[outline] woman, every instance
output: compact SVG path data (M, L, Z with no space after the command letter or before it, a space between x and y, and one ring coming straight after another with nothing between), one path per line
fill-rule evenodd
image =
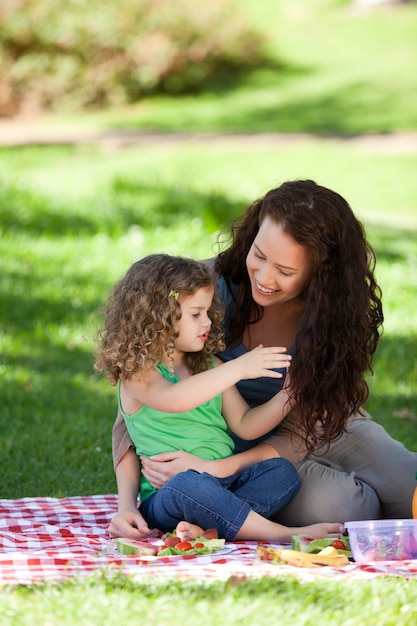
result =
M256 445L296 464L303 484L294 500L275 518L281 523L292 526L305 525L321 521L411 517L411 502L417 468L417 456L392 438L361 408L369 396L365 374L370 371L383 320L380 291L374 276L375 257L363 230L347 202L338 194L309 180L285 183L254 202L232 228L232 245L213 262L219 276L218 289L226 309L225 325L227 349L219 355L222 360L232 359L260 344L286 346L292 354L291 385L295 407L276 430ZM119 510L110 527L111 534L137 538L150 532L136 509L139 464L119 415L113 431L114 460L119 493ZM220 476L235 472L249 459L253 449L236 437L236 454L227 460L206 462L183 452L163 454L151 459L142 459L142 473L158 488L178 472L190 468ZM278 389L282 381L262 379L238 383L239 391L251 406L266 402Z

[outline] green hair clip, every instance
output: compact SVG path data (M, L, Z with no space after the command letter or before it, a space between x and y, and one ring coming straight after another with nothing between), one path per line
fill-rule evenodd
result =
M168 297L172 297L175 298L178 302L179 294L177 291L173 290L171 290Z

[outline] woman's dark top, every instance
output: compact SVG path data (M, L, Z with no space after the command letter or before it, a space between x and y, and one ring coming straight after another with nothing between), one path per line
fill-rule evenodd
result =
M282 387L284 382L284 378L277 379L273 378L264 377L256 379L242 380L236 384L239 391L251 408L257 406L271 399ZM221 276L217 283L217 290L225 308L225 316L222 324L227 338L227 334L231 321L235 314L235 301L239 286ZM237 358L248 351L241 342L236 342L217 355L224 362ZM240 452L252 447L257 443L269 437L273 433L268 433L261 437L250 441L242 439L231 433L236 445L235 452ZM279 371L285 375L285 370L283 368L275 371ZM292 355L294 349L287 351Z

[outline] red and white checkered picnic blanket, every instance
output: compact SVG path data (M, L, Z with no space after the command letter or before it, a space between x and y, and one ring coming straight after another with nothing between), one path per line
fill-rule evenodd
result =
M95 495L71 497L62 499L42 497L13 500L0 500L0 584L30 584L42 581L53 581L85 575L96 570L118 571L136 576L191 578L199 580L227 580L232 577L255 577L293 574L309 578L335 576L357 576L366 577L388 575L407 577L417 577L417 561L383 562L364 564L352 563L345 567L336 569L327 567L312 569L304 569L262 561L255 554L257 542L226 543L225 550L217 554L162 557L125 556L118 554L115 544L108 535L108 526L117 509L117 495Z

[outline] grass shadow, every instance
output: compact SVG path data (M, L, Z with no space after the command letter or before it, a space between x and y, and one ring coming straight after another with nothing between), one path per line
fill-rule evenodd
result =
M78 348L69 349L57 341L32 340L28 334L27 348L16 355L2 354L3 367L8 367L10 375L0 383L0 400L2 404L0 463L2 467L2 497L11 498L44 495L59 497L69 495L96 493L99 485L108 492L113 492L115 488L111 457L111 429L116 416L116 392L93 372L91 351Z
M201 220L206 230L214 231L224 222L225 216L237 216L242 210L242 204L229 198L223 193L212 191L204 193L190 189L180 183L174 185L136 182L127 177L116 177L101 189L99 198L95 197L84 199L82 211L76 201L66 205L64 198L57 203L56 199L30 192L15 185L3 188L3 201L2 226L5 231L16 235L23 233L31 237L88 236L103 233L115 237L122 235L132 227L137 226L143 229L154 229L158 227L169 227L182 221Z
M365 80L353 80L340 85L334 82L316 92L313 80L320 77L320 69L313 66L298 67L287 65L275 70L268 67L262 67L231 83L225 78L217 83L210 83L197 94L193 104L189 96L149 98L137 117L131 114L128 121L118 120L109 124L108 129L128 129L152 128L171 133L188 130L198 132L210 131L229 133L306 133L324 137L351 137L371 132L388 134L400 130L398 123L398 113L391 118L386 111L398 110L397 95L394 90L374 88ZM412 114L408 114L405 130L417 124L417 118ZM227 96L240 89L240 95L228 104ZM217 103L225 96L226 100L222 107ZM259 90L259 98L252 97Z
M417 350L417 333L406 336L391 333L382 335L374 360L374 376L369 380L371 392L367 407L376 420L385 426L388 432L401 441L411 449L417 450L417 388L410 382L417 379L417 364L414 358ZM387 386L383 381L389 381Z
M367 227L368 235L374 249L377 259L377 263L382 262L390 264L407 261L413 250L417 255L417 229L411 228L406 229L402 228L393 228L392 226L380 225L374 223Z
M307 85L300 95L281 103L278 89L275 104L270 104L271 97L266 105L260 97L255 105L252 99L249 105L242 101L237 111L225 107L219 112L216 122L220 130L255 133L261 132L311 133L320 136L332 136L349 137L368 132L370 128L375 132L387 133L397 131L397 125L388 121L385 114L382 116L377 112L390 110L396 94L373 92L365 81L338 86L334 86L333 90L318 94L310 93ZM294 78L287 75L276 77L276 86ZM314 68L305 73L314 74ZM369 117L372 109L372 119Z

